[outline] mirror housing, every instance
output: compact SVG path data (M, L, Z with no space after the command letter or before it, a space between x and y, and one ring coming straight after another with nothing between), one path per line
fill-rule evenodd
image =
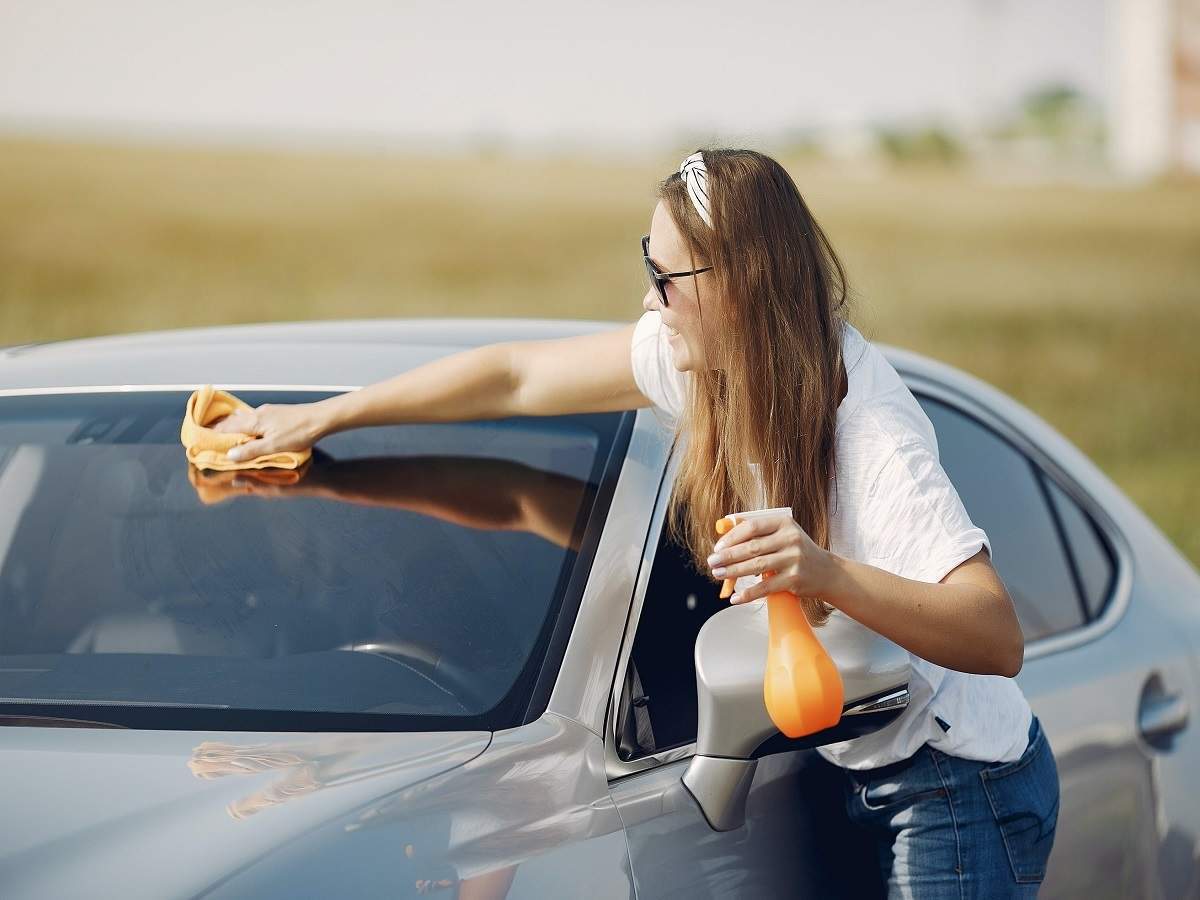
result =
M839 742L876 731L895 719L908 705L909 658L906 650L837 611L815 633L834 661L843 680L845 702L841 721L831 728L793 740L780 733L767 712L763 692L768 640L767 602L763 599L726 608L709 619L699 632L695 649L698 701L698 731L696 752L682 781L697 802L710 826L719 831L733 830L744 823L746 802L758 757Z

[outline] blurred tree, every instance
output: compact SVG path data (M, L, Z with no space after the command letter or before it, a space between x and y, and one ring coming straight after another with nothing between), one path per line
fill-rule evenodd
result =
M915 129L904 129L889 127L880 127L875 130L878 147L884 156L894 162L904 164L919 163L945 165L959 164L965 157L964 147L956 137L943 127L930 125Z
M791 158L814 159L820 159L826 156L822 135L818 129L809 127L792 129L784 132L778 141L780 154Z
M1022 108L1025 119L1033 126L1046 133L1053 133L1062 131L1080 111L1086 105L1084 97L1079 90L1068 84L1050 84L1028 93L1023 100Z
M1069 83L1050 82L1023 95L1016 110L1004 121L991 130L991 137L1002 141L1009 140L1035 139L1045 141L1059 151L1077 151L1102 147L1105 134L1102 113L1093 99Z

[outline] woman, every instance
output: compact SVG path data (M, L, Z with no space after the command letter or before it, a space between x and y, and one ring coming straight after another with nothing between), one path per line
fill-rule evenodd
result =
M1022 665L1023 639L1010 598L992 565L987 535L972 523L939 462L933 427L891 365L847 320L843 268L784 168L753 150L709 150L695 153L661 184L643 254L652 283L639 321L616 331L557 340L492 344L443 358L381 383L313 404L264 406L232 416L216 428L261 436L238 448L241 458L306 447L334 431L366 425L616 410L653 405L673 417L677 434L687 434L669 516L670 528L716 579L737 578L736 604L785 589L802 598L809 620L818 626L832 615L845 615L908 649L912 668L910 706L878 733L818 749L822 756L846 770L846 810L874 837L890 896L1034 896L1043 877L1057 820L1059 786L1054 756L1014 677ZM713 523L730 509L790 507L793 515L743 522L712 545Z

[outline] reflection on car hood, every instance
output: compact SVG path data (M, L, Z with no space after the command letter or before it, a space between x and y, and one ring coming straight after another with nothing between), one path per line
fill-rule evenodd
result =
M225 879L269 853L329 822L477 757L489 744L488 732L310 734L222 733L23 727L0 729L0 795L4 801L0 826L0 880L5 898L86 896L103 885L120 886L124 896L191 896L214 889Z

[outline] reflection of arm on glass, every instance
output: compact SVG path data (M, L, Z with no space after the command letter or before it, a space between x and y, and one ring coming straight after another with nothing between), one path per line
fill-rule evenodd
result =
M363 505L403 509L430 515L458 525L480 529L531 532L559 546L579 551L575 526L581 499L587 504L587 492L593 488L577 479L506 460L443 456L405 457L369 457L340 462L320 453L299 470L254 470L202 473L189 466L189 477L203 502L211 504L244 494L268 497L318 497Z

